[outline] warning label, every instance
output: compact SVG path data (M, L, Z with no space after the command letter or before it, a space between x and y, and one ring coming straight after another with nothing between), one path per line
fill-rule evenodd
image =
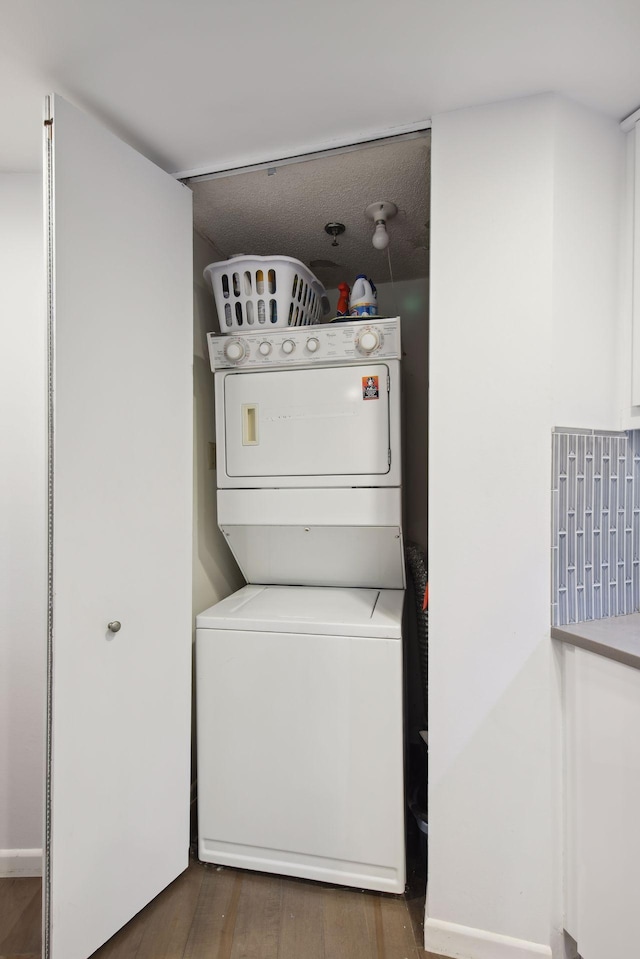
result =
M362 378L362 382L363 400L370 400L379 399L379 381L378 376L366 376Z

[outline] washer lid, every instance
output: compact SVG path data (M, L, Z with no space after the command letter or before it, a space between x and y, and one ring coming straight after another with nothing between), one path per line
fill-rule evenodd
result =
M248 585L196 617L197 628L296 633L319 635L339 635L384 638L401 638L402 614L404 591L382 589L278 586L262 586Z

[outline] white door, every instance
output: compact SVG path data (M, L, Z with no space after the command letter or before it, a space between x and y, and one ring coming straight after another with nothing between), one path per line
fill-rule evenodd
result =
M225 374L224 386L226 475L230 477L361 476L388 475L390 468L389 368L384 364L363 366Z
M48 103L46 186L49 221L50 467L50 526L48 758L45 879L45 959L85 959L188 866L191 641L192 283L192 220L190 191L56 95ZM118 621L122 628L112 632L107 625Z

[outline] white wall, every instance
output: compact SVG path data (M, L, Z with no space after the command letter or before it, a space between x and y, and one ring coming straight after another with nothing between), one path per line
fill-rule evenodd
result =
M426 549L427 541L427 445L428 417L428 365L429 281L425 278L398 282L393 285L389 282L377 284L379 313L384 316L400 315L402 319L403 371L403 420L404 472L403 477L405 520L404 528L405 538L417 543ZM339 292L335 290L328 293L333 311L337 303Z
M430 694L429 871L425 942L432 952L480 959L506 959L560 953L560 883L559 688L549 629L551 428L555 425L610 426L614 407L617 288L611 257L620 192L618 172L619 131L576 106L546 95L434 117L432 137L432 238L430 328ZM586 223L604 232L595 238Z
M209 443L215 443L213 374L210 367L206 338L206 334L211 331L219 332L212 294L205 285L202 274L204 267L220 257L215 251L199 234L194 234L194 503L193 602L194 616L244 585L244 580L217 524L216 493L216 472L209 468Z
M0 174L0 315L2 331L0 354L0 433L2 445L2 468L0 472L0 707L0 875L39 875L42 842L46 641L46 352L41 178L35 175Z
M428 385L429 284L427 279L395 282L395 290L391 283L378 284L378 307L381 315L400 315L402 319L403 362L402 366L404 469L403 482L405 521L404 525L405 537L427 549L427 483Z
M193 370L194 406L193 427L194 431L193 552L193 611L194 641L196 615L244 585L245 581L217 525L216 488L216 472L210 468L209 444L215 442L213 375L210 368L206 337L207 331L219 331L212 294L205 285L202 274L204 267L220 257L205 239L194 232L194 366ZM192 717L192 779L197 779L196 760L196 715L195 702ZM195 698L195 681L192 692Z

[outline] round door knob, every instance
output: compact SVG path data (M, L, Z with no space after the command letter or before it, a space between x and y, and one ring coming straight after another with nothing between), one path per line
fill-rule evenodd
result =
M366 330L359 336L357 343L357 347L361 353L371 353L380 345L380 338L378 332L374 330Z
M114 621L109 623L108 624L108 628L111 632L115 633L119 631L121 628L121 623L118 621Z
M320 343L318 339L314 337L310 337L306 342L306 346L309 352L314 353L319 349Z
M286 354L291 354L295 348L295 344L293 340L287 338L282 344L282 351Z
M264 356L268 356L271 352L272 348L271 344L265 341L260 343L259 348L259 353Z
M225 344L224 353L228 360L232 362L239 362L245 355L245 348L243 344L236 339Z

